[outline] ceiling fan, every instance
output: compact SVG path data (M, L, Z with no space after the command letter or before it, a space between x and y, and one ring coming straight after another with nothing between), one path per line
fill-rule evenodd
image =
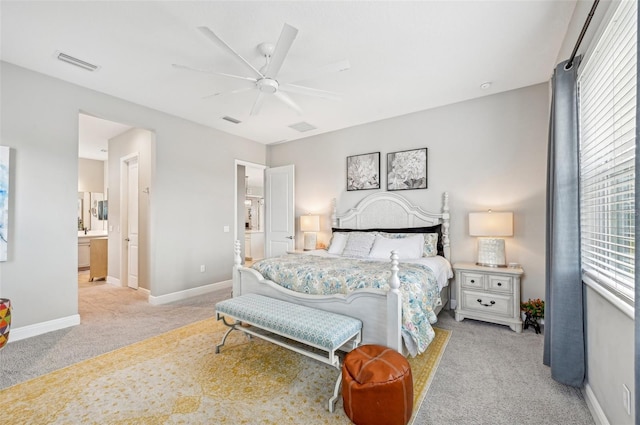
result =
M307 80L325 73L345 71L350 68L349 62L344 60L327 65L307 74L298 76L288 81L278 81L278 74L287 56L298 31L297 29L285 23L279 38L275 46L269 43L261 43L257 48L265 58L265 65L259 69L255 67L239 54L209 28L203 26L197 28L202 34L231 55L244 66L251 76L244 76L191 67L184 65L172 64L176 68L207 73L248 81L253 83L249 86L225 92L220 92L205 96L205 98L227 94L232 94L257 90L257 96L251 109L250 115L257 115L264 101L265 96L273 96L300 114L302 110L299 106L287 93L293 93L335 100L340 100L340 94L332 92L299 85L294 83L300 81Z

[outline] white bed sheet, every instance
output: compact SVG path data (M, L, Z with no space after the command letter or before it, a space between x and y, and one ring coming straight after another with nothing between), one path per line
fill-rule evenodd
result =
M424 265L430 268L434 272L438 285L440 291L449 284L449 279L453 278L453 270L450 262L445 258L441 256L436 256L432 257L422 257L410 260L400 261L400 263L416 263ZM304 254L309 255L315 255L325 257L334 257L338 258L342 256L328 253L327 250L320 249L318 250L304 251ZM360 258L363 259L373 261L390 262L390 258L388 259Z

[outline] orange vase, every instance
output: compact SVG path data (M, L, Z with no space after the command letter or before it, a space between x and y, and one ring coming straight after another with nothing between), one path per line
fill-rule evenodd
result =
M0 350L6 345L8 341L11 322L11 303L9 299L0 298Z

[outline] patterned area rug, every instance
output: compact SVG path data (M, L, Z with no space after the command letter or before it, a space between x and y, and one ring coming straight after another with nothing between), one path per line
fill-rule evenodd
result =
M328 413L327 403L339 372L334 368L254 337L250 342L241 332L232 332L220 354L215 355L215 347L227 329L213 318L186 326L68 367L0 391L3 423L20 424L286 424L350 424L339 400L334 413ZM410 360L414 382L414 416L425 396L450 336L450 331L436 329L436 337L425 354Z

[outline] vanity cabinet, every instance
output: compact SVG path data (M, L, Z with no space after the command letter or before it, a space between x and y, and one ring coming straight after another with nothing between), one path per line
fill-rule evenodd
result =
M108 238L92 238L90 241L90 281L92 281L96 278L107 278L108 252Z
M90 265L90 238L78 238L78 269L87 269Z

